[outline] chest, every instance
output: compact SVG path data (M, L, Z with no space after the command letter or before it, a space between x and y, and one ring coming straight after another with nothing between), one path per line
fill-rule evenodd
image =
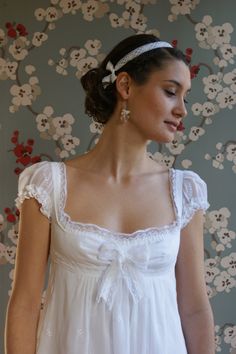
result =
M118 184L105 182L80 175L79 179L71 177L67 178L66 192L66 196L64 201L65 211L73 221L95 224L112 231L126 233L131 233L137 230L144 229L151 227L160 227L172 223L176 218L175 202L173 196L173 189L172 180L169 175L162 176L154 176L147 178L138 178L131 181L133 182Z

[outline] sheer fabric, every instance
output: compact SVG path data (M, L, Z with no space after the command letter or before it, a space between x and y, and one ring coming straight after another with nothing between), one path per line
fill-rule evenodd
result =
M151 227L128 234L114 232L91 223L73 222L64 211L67 190L66 172L65 165L60 162L41 162L24 170L20 176L16 204L19 209L24 198L36 198L41 205L40 210L51 221L50 272L46 292L45 304L40 319L37 336L37 354L187 354L177 303L175 269L180 240L180 230L190 221L196 210L201 209L206 210L209 206L207 199L207 188L205 183L195 172L170 169L171 194L175 212L175 219L173 223L160 227Z

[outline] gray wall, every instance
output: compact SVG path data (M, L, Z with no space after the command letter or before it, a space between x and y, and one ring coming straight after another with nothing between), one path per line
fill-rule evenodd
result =
M236 347L236 316L235 312L236 278L236 242L235 238L236 222L235 202L236 198L235 178L236 174L236 129L235 114L236 92L235 46L236 36L234 31L236 4L234 0L218 1L208 0L182 1L182 7L175 0L123 1L94 1L97 10L89 17L86 8L87 1L80 1L84 5L74 10L74 14L67 11L66 1L54 1L38 0L32 1L0 0L0 156L1 160L0 179L0 309L1 321L0 326L2 339L6 306L11 289L17 239L17 226L18 218L15 214L14 201L17 191L17 173L36 161L34 157L43 160L60 160L86 151L95 141L101 131L83 112L83 102L84 96L78 79L88 63L97 64L108 50L118 41L129 35L139 32L153 31L167 41L178 40L178 46L184 51L188 48L192 48L191 66L198 65L200 70L192 82L192 91L189 98L188 108L189 114L185 122L186 130L177 134L175 143L161 146L153 142L149 146L149 151L157 159L177 168L194 170L207 182L210 206L206 215L205 231L206 280L215 317L217 351L226 354ZM55 126L56 118L65 116L69 123L68 131L58 131ZM73 137L74 145L67 151L64 147L67 133ZM124 18L128 2L135 9L134 15ZM14 32L18 24L23 24L28 34L20 32L20 28ZM21 150L27 145L33 149L31 155ZM7 33L6 22L14 23L11 32ZM22 99L19 94L19 88L24 85L25 93ZM43 114L49 123L46 127L42 127ZM144 20L140 27L136 26L136 18ZM19 133L18 138L11 140L16 129ZM43 41L37 39L37 32L41 32ZM91 50L90 40L94 41L95 50ZM79 49L80 56L76 61L74 56ZM50 16L52 12L57 16L52 21ZM16 45L21 48L17 54L15 49ZM112 20L116 15L119 23ZM0 346L0 353L4 348Z

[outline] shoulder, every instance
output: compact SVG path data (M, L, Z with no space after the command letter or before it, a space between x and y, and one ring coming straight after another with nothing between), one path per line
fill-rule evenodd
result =
M18 184L18 193L15 202L19 210L21 205L25 199L34 198L42 205L42 210L44 215L50 218L52 206L53 180L53 173L52 171L58 163L56 162L42 161L28 167L20 174Z
M199 196L203 194L207 194L207 185L204 179L197 173L191 170L179 170L178 168L177 172L182 178L183 189L183 193L185 197L190 199L193 197Z
M208 198L207 185L203 178L197 173L191 170L177 170L182 179L182 227L184 227L190 220L194 214L197 210L201 209L205 212L209 208L210 204L208 202Z

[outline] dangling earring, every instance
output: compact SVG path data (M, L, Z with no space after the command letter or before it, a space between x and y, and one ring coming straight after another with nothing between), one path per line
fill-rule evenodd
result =
M120 120L125 123L127 122L130 117L130 110L127 109L127 102L125 102L125 106L126 107L122 108L120 116Z

